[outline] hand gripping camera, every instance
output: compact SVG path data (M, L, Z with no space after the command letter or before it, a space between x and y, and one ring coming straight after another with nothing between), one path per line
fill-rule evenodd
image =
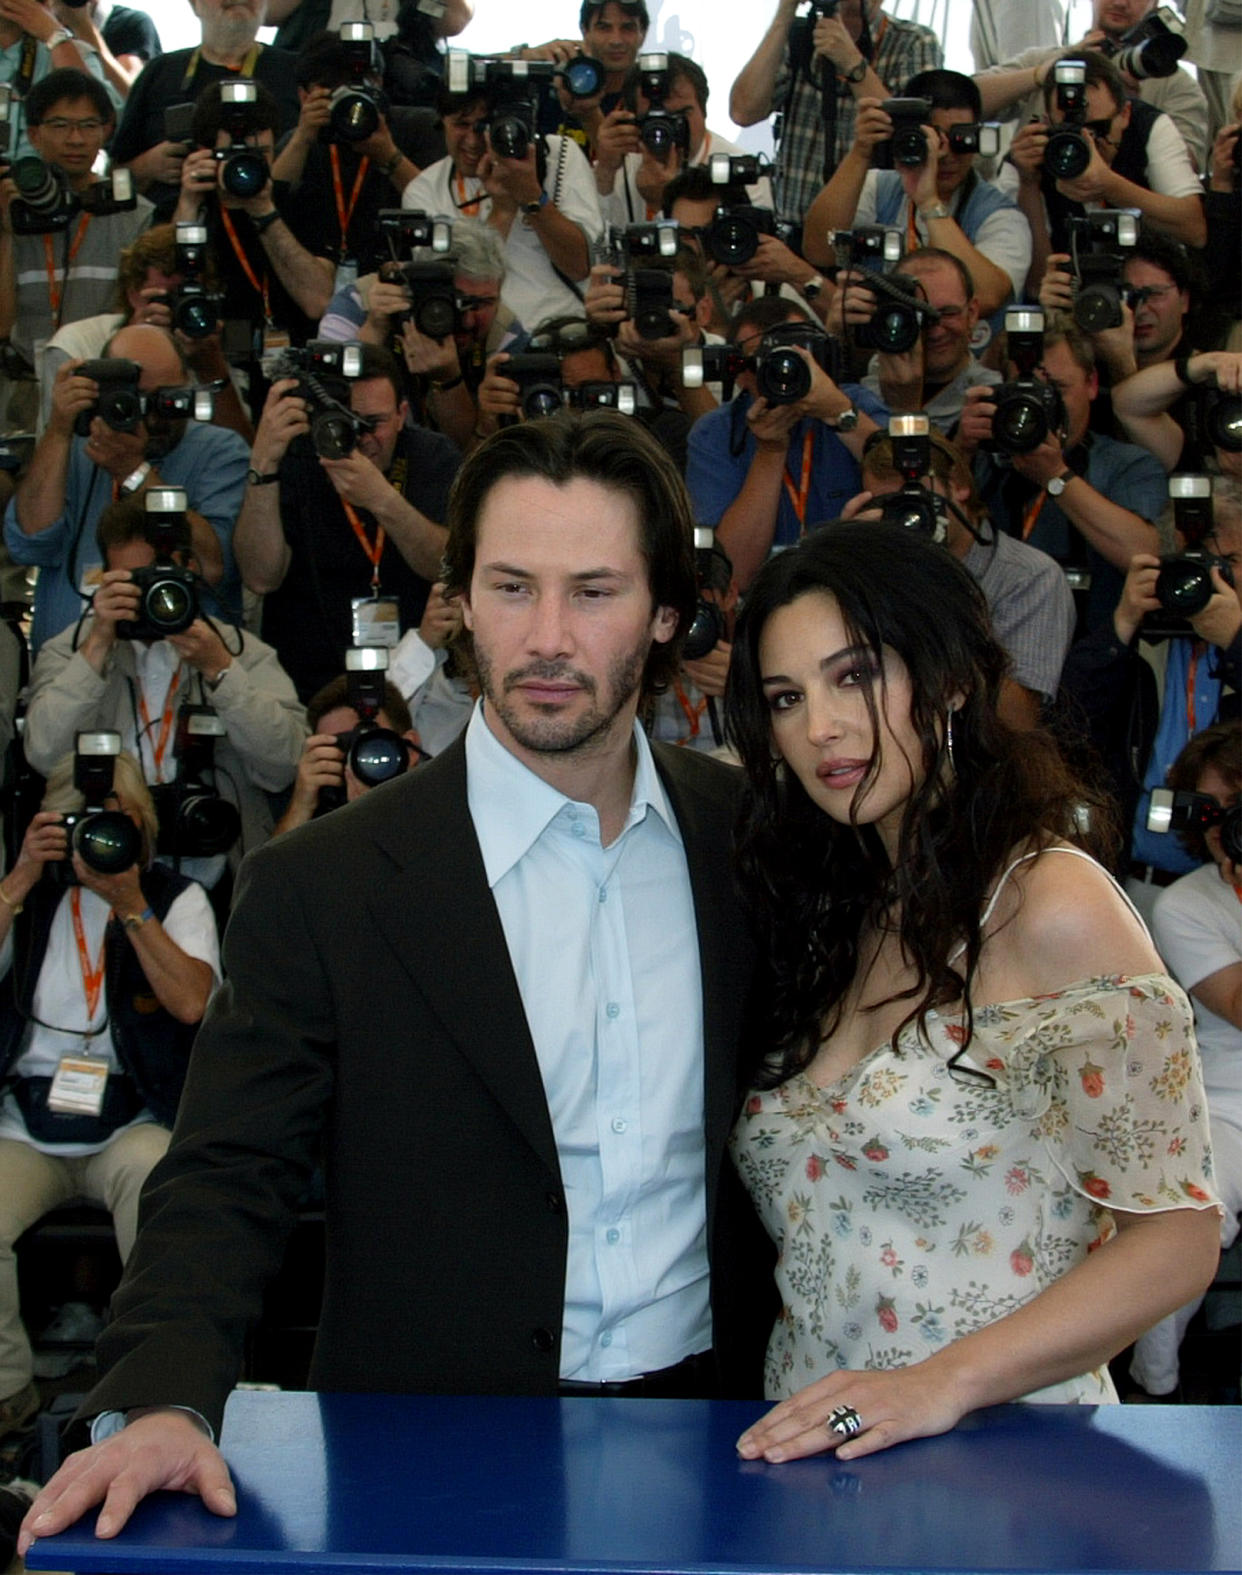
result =
M157 852L173 859L176 868L183 858L211 858L228 852L242 834L239 810L221 795L214 783L216 741L227 734L224 723L212 706L185 704L179 709L174 748L177 770L175 781L151 787L159 824Z
M1173 503L1176 528L1189 545L1180 553L1162 557L1155 593L1164 612L1178 619L1189 620L1201 613L1215 593L1211 570L1216 568L1228 585L1234 585L1232 566L1204 545L1213 530L1212 483L1208 475L1181 474L1169 476L1169 495ZM1183 632L1192 633L1188 626Z
M628 316L641 337L649 341L668 337L676 331L671 315L674 300L671 261L676 255L680 240L679 226L672 221L658 220L609 230L599 254L601 260L624 270L623 285Z
M814 323L789 321L765 331L755 354L749 356L734 345L688 347L682 354L682 383L687 388L702 387L706 382L719 381L725 385L727 398L738 373L751 370L755 375L757 392L771 405L794 404L810 394L813 373L795 347L805 349L830 378L839 383L843 375L839 344Z
M187 494L182 487L150 488L143 496L146 538L155 551L155 563L132 571L131 578L140 591L138 619L117 623L117 637L132 640L157 640L185 631L199 615L197 575L177 559L188 554L192 546L187 510Z
M75 370L75 374L95 380L99 390L95 401L75 417L74 430L77 435L89 436L91 423L97 416L115 432L135 433L147 415L151 415L169 420L192 419L210 422L214 409L213 388L186 385L143 391L139 388L141 369L138 364L125 358L102 358L83 362Z
M385 678L389 660L388 650L383 647L356 647L345 652L347 698L345 703L359 714L360 721L351 731L336 736L336 743L356 779L369 789L404 774L410 765L409 743L393 730L379 725L375 719L383 707ZM320 801L323 808L335 808L345 802L346 792L343 786L320 791Z
M174 255L174 270L182 279L181 286L166 299L171 312L173 329L192 339L204 339L213 332L219 319L224 296L208 291L205 284L208 239L206 226L195 223L178 222L175 226Z
M1050 129L1043 160L1044 170L1056 180L1072 180L1082 175L1091 163L1092 145L1084 128L1087 117L1086 68L1082 61L1072 60L1058 62L1054 69L1055 96L1064 121Z
M298 385L288 393L306 401L309 408L310 436L315 453L321 458L340 459L352 453L361 434L374 430L375 420L354 413L348 402L348 384L362 375L363 345L358 341L311 340L304 347L285 350L266 369L271 379L295 377Z
M767 171L766 162L755 156L711 155L709 170L712 185L724 188L726 199L718 204L702 236L703 250L709 259L733 268L750 261L757 253L762 236L786 233L786 227L777 224L773 210L744 201L728 200L728 193L742 194L745 187L757 183Z
M923 483L930 470L930 420L925 414L890 416L888 428L894 466L902 478L901 490L878 499L883 521L915 532L941 544L947 542L948 530L946 501Z
M709 654L726 635L726 625L722 608L715 599L709 599L702 593L709 591L720 597L728 592L732 576L732 567L726 555L716 542L714 529L696 525L694 532L694 544L698 597L693 618L683 641L682 656L687 660L698 660Z
M917 168L927 162L928 150L923 126L930 123L932 105L926 98L901 98L886 99L880 106L894 124L891 137L877 144L873 150L873 168Z
M409 300L408 309L394 317L393 326L398 329L411 320L421 335L441 341L457 331L461 321L462 302L455 287L455 269L448 255L452 246L452 225L447 219L433 218L421 211L391 209L379 213L378 224L391 256L380 265L379 277L386 282L404 284ZM412 258L414 251L423 255Z
M1043 358L1044 314L1040 308L1011 308L1004 314L1009 358L1016 363L1019 375L1014 381L1003 384L996 390L991 439L984 445L992 451L1011 456L1033 452L1053 433L1065 431L1068 418L1061 395L1054 385L1034 375Z
M1182 20L1171 6L1161 5L1148 13L1116 41L1105 39L1099 46L1102 52L1113 57L1118 70L1140 80L1169 77L1175 74L1188 48Z
M117 874L132 867L141 856L141 833L125 812L105 806L113 791L115 760L122 750L118 731L79 731L75 736L74 784L85 800L83 810L63 814L60 818L68 837L68 857L47 867L47 873L58 885L69 886L78 884L71 857L77 853L88 867L102 875Z
M332 91L328 116L330 134L335 141L348 144L364 141L376 132L387 106L384 96L378 87L383 75L383 59L375 42L373 24L364 21L343 23L338 31L345 68L345 80Z
M831 232L837 272L862 269L867 277L860 283L873 294L877 305L870 321L851 327L854 346L895 355L909 351L917 342L926 323L939 321L940 313L924 299L917 280L888 272L902 257L902 238L899 230L877 226Z
M1138 242L1138 225L1134 214L1121 210L1104 210L1069 217L1070 272L1078 285L1073 304L1074 321L1086 332L1095 333L1121 326L1124 320L1123 303L1134 305L1145 298L1145 291L1128 289L1120 282L1126 253Z
M225 109L223 128L231 139L227 147L213 149L213 158L222 165L220 179L225 191L235 198L245 199L257 196L269 182L269 167L264 153L249 145L245 139L254 132L254 107L257 97L255 82L247 80L224 81L220 85L220 100Z
M448 55L447 80L449 91L455 94L477 90L486 103L488 140L493 151L503 157L518 160L525 159L533 143L541 156L544 144L538 132L543 107L550 97L557 69L551 62L485 59L474 57L460 51L450 51Z
M667 53L655 52L640 55L638 59L638 85L650 108L638 118L638 135L644 147L661 161L667 161L674 151L679 151L685 159L690 153L689 123L684 111L670 111L664 107L670 88L670 77Z

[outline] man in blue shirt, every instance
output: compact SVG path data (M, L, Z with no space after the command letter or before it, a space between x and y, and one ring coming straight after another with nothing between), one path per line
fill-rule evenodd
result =
M56 374L51 417L5 516L4 539L15 562L39 566L31 634L32 650L80 618L104 570L94 536L99 516L115 496L133 496L159 486L182 486L187 491L194 552L205 581L203 607L238 625L241 621L241 584L229 545L245 486L248 452L235 432L209 424L145 415L132 432L117 431L96 413L86 436L75 435L75 418L96 406L99 385L78 373L81 361L67 362ZM147 324L121 328L107 347L109 357L131 360L139 365L141 393L187 384L187 373L178 348L166 331Z

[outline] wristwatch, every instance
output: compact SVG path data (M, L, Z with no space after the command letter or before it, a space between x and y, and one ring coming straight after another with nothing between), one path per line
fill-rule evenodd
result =
M1076 473L1068 468L1060 474L1054 477L1048 482L1046 490L1050 497L1057 498L1061 496L1069 482L1076 479Z
M125 496L131 496L141 490L151 471L151 463L144 461L120 483L119 492Z
M952 214L948 206L939 201L933 204L926 204L918 210L919 217L926 221L951 218Z
M849 433L856 429L859 419L859 411L852 402L849 407L842 411L830 424L837 433Z
M533 201L521 204L521 212L525 215L530 216L537 213L551 201L546 191L542 191L538 199Z
M248 485L261 486L272 484L280 479L279 471L267 473L261 473L251 465L246 472L246 480Z
M808 301L813 301L821 294L825 287L825 282L821 275L816 274L799 286L800 292Z
M123 916L122 923L125 929L131 932L141 929L146 922L155 917L152 908L148 906L139 914L130 914Z
M273 208L271 212L252 218L252 225L257 235L262 236L281 216L278 210Z
M71 31L63 27L58 27L44 40L45 46L50 52L60 45L66 42L72 42L74 36Z
M865 58L861 58L857 65L848 72L842 75L841 80L850 85L857 85L862 82L867 73L868 63Z

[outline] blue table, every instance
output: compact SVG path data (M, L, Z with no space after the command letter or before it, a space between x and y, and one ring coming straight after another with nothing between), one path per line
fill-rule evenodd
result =
M1004 1406L977 1413L950 1435L911 1443L847 1466L826 1457L783 1466L739 1462L733 1439L763 1408L747 1404L648 1400L470 1398L238 1393L230 1400L222 1443L238 1486L239 1516L222 1521L185 1496L161 1495L142 1505L122 1537L100 1543L90 1534L94 1517L30 1550L28 1568L150 1575L268 1575L277 1566L312 1572L408 1570L595 1575L605 1572L765 1572L918 1572L1238 1571L1242 1564L1242 1411L1237 1408Z

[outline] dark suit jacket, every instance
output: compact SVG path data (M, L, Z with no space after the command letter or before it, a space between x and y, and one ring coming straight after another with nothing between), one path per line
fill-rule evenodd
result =
M172 1147L144 1191L140 1235L99 1349L101 1380L82 1412L163 1402L191 1405L217 1426L239 1366L243 1335L279 1262L294 1210L322 1149L326 1191L326 1291L310 1380L315 1388L360 1391L553 1393L557 1384L568 1224L557 1155L537 1061L467 807L462 741L433 762L247 859L225 945L226 980L197 1039ZM761 1394L760 1359L772 1309L763 1239L724 1153L739 1097L739 1043L753 955L732 888L729 845L739 774L690 753L656 745L656 758L684 836L698 924L704 993L707 1198L714 1323L725 1392Z

